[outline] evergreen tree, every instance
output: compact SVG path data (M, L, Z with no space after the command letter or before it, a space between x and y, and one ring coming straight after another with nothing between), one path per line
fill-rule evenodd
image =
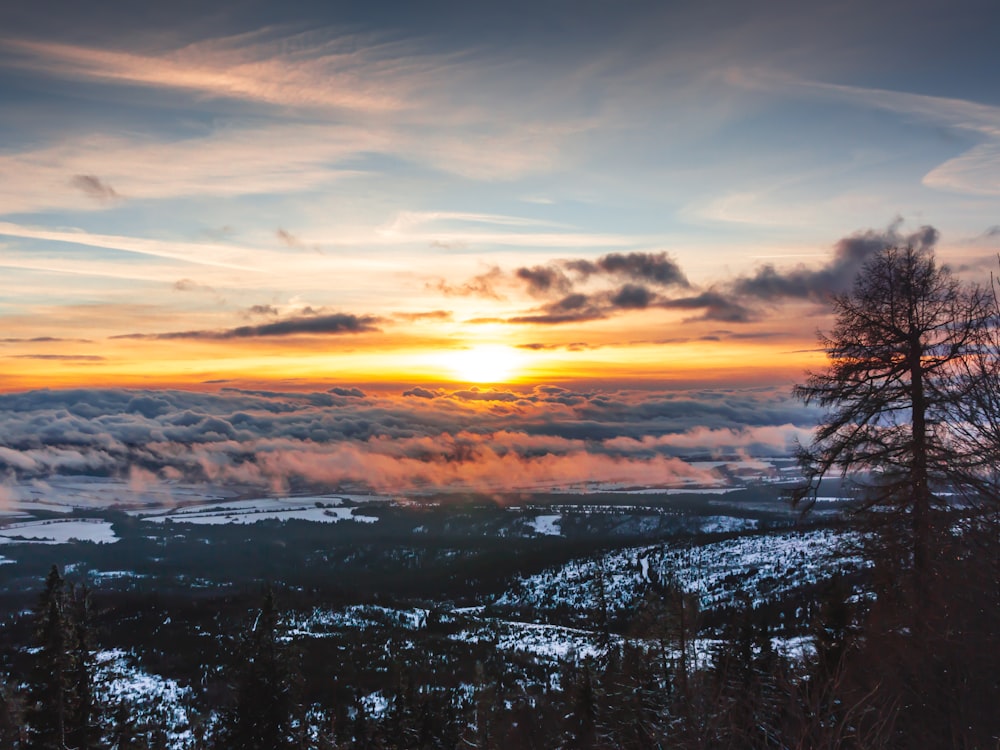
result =
M13 749L19 747L21 731L23 720L23 708L19 697L15 691L12 682L8 680L0 680L0 747Z
M67 743L77 750L87 750L100 747L99 707L95 695L93 670L91 608L89 591L84 585L78 588L70 586L67 598L67 607L70 617L68 625L71 631L72 650L71 654L72 666L71 684L72 692L72 709L67 722Z
M248 750L278 750L302 747L301 722L297 720L297 673L290 650L281 640L281 626L272 591L268 586L260 609L251 619L242 635L235 653L236 663L232 668L234 704L223 720L215 742L217 748Z
M27 747L31 750L64 750L67 742L67 725L72 711L73 695L73 649L71 639L72 630L67 609L67 600L64 580L54 564L49 573L36 610L35 650L26 706Z

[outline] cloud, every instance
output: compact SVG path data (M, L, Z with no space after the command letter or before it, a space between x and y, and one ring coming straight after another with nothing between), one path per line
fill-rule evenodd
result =
M89 197L101 203L109 203L121 199L121 196L108 184L102 181L97 177L93 175L76 174L70 181L71 185L79 190Z
M730 389L660 392L636 391L576 391L556 386L515 389L431 390L417 386L400 395L366 395L354 387L337 387L316 394L226 389L219 393L204 392L79 389L0 394L0 467L27 481L67 473L136 478L147 484L156 478L207 481L263 488L306 482L333 488L344 482L389 491L434 487L487 491L607 480L656 485L715 479L711 473L691 465L688 458L740 451L762 456L789 453L796 438L808 437L818 415L783 392L769 389Z
M572 283L560 269L550 266L536 266L531 268L526 267L518 268L514 274L517 279L526 282L529 293L538 296L547 296L554 292L568 293L572 287Z
M14 65L67 78L192 91L203 95L252 101L281 106L306 106L372 112L394 111L403 107L407 97L407 83L414 89L421 74L443 61L427 59L421 62L408 56L404 46L359 36L337 36L308 33L290 36L267 28L257 33L211 39L157 54L47 42L7 39L2 42Z
M411 397L425 399L433 399L439 397L439 392L430 390L418 386L403 392L403 397Z
M246 311L247 315L264 316L278 316L280 311L275 306L268 304L258 304L250 306Z
M366 394L361 389L354 387L350 388L334 387L328 390L333 395L346 398L365 398Z
M752 311L733 298L714 290L710 290L697 295L662 301L659 306L670 309L697 310L703 310L701 315L687 319L692 321L697 320L716 321L734 323L742 323L754 320L756 316Z
M790 298L826 302L832 294L848 292L866 260L879 251L891 246L910 246L920 249L932 249L938 241L939 233L933 226L922 226L915 232L905 235L899 232L901 221L897 220L884 231L868 230L842 239L835 245L833 258L817 270L803 265L781 271L771 264L764 265L752 275L739 278L731 285L736 294L769 301Z
M296 317L270 323L219 330L198 330L148 334L138 333L117 335L110 338L121 339L178 340L183 339L221 340L263 337L274 337L298 335L328 335L379 332L377 325L382 319L376 316L367 315L359 316L341 313L323 315Z
M433 288L447 296L475 296L498 300L505 299L496 289L496 285L503 279L504 273L499 267L493 266L487 271L476 276L464 283L457 285L452 285L441 279L434 283L427 284L427 288Z
M653 253L634 252L626 254L614 253L603 256L592 262L587 260L576 260L564 262L565 267L577 273L585 279L600 274L629 278L633 280L666 287L672 286L689 287L690 283L676 262L665 252Z
M609 301L611 305L617 308L633 310L640 310L645 309L657 301L657 295L644 286L633 284L626 284L609 297Z
M782 93L790 93L849 102L854 104L892 112L903 117L919 120L974 134L985 141L931 169L923 178L923 185L933 188L977 195L1000 195L1000 107L967 100L806 80L788 73L757 68L753 69L731 70L727 77L730 83L746 88Z
M200 265L236 270L249 271L256 270L244 264L246 253L239 248L230 245L206 243L182 243L115 235L105 235L76 230L55 230L0 221L0 235L116 250L147 256L162 258Z
M0 339L0 343L59 343L63 342L86 343L92 343L91 339L66 338L62 337L40 336L41 337L23 338L6 338Z
M543 306L537 311L531 314L516 316L507 319L508 323L523 324L552 325L580 322L602 319L606 317L608 313L607 306L585 294L579 293L573 293Z

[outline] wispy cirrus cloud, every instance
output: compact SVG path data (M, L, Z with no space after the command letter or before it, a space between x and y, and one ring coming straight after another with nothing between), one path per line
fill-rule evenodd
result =
M206 40L155 53L83 46L56 42L7 38L0 43L12 63L37 72L73 79L192 91L200 95L254 101L273 105L336 108L366 112L392 111L404 108L418 81L443 66L444 60L414 56L404 43L381 40L369 35L310 32L291 34L280 28L266 28L256 32Z
M761 68L746 70L729 70L727 80L738 86L778 94L815 97L892 112L902 117L956 129L980 137L984 141L961 154L940 164L924 175L922 183L928 187L973 194L1000 195L1000 107L964 99L919 94L908 92L807 80L785 72Z

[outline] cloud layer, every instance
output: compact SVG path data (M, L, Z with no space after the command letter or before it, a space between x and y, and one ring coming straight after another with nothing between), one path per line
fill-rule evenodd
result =
M42 480L57 473L127 477L141 471L162 479L182 479L281 489L299 485L362 485L385 492L452 487L487 492L584 483L590 481L664 486L713 481L714 477L688 459L734 453L758 455L788 454L797 439L808 441L816 415L784 394L768 390L668 392L578 392L550 385L524 391L468 389L451 391L414 388L400 396L372 395L351 386L310 393L227 390L215 394L172 391L93 390L37 391L0 396L0 466L10 478Z

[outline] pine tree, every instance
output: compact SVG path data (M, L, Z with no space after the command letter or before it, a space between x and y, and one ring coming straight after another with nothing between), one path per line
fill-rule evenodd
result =
M218 748L249 750L281 750L301 747L301 722L296 721L298 710L296 690L297 675L289 648L282 643L281 625L272 590L267 587L260 610L250 620L236 650L232 678L235 703L223 720L216 742Z
M77 750L87 750L100 747L99 707L95 696L93 666L93 655L90 593L86 586L70 587L67 598L67 607L70 617L69 624L72 648L71 656L72 664L71 686L72 690L72 709L67 720L67 743Z
M13 749L19 746L21 731L21 727L23 723L23 709L20 698L15 691L11 680L0 680L0 747Z
M49 573L36 610L36 644L26 706L27 746L30 750L63 750L67 742L67 722L72 711L73 695L73 667L71 631L64 580L54 564Z

